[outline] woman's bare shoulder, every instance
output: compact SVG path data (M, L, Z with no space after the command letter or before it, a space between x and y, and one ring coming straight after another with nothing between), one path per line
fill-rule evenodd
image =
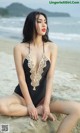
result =
M14 47L14 51L17 50L15 51L20 51L23 52L26 48L26 51L29 47L29 44L27 43L18 43L20 44L16 44Z
M50 51L53 51L58 48L57 44L53 42L47 42L48 47Z

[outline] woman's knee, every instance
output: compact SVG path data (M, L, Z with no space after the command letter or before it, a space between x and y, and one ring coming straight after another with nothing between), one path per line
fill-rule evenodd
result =
M71 113L74 114L80 119L80 103L76 102L73 103L75 104L73 104Z

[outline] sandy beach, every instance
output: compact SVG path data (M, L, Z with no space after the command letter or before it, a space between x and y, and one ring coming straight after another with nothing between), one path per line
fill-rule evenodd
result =
M58 55L57 59L55 72L53 84L53 91L52 95L57 98L64 99L74 100L80 102L80 62L79 60L80 52L79 52L72 50L68 49L64 49L60 47L58 47ZM4 97L5 96L10 95L13 93L14 89L18 83L17 75L16 72L14 62L13 53L13 49L15 45L19 43L19 42L15 40L5 39L0 39L0 97ZM35 130L33 129L36 129L36 132L34 133L38 133L37 130L38 128L41 132L41 128L43 131L43 133L46 133L46 131L53 131L53 129L59 125L60 121L62 118L54 123L54 127L52 123L48 124L50 123L43 124L39 119L38 123L35 122L35 123L28 118L29 119L21 118L16 118L6 117L0 116L0 123L5 123L5 119L10 125L11 130L10 133L13 133L15 129L15 133L22 133L20 132L26 133L26 129L28 133L32 133L28 130L30 129L33 133ZM76 129L74 129L74 133L79 133L80 129L80 124L79 122ZM22 125L22 120L24 124ZM31 125L29 125L30 124L29 121L31 122ZM19 130L19 126L20 128L22 130ZM44 128L45 126L45 130L44 132ZM28 124L27 126L26 123L28 123ZM22 126L22 128L20 127ZM41 125L43 126L40 126ZM35 127L37 128L34 128Z

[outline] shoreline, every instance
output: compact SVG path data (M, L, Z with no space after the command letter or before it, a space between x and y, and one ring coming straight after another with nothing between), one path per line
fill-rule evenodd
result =
M80 80L80 60L79 62L80 58L79 60L80 54L80 52L75 50L75 51L71 49L67 48L66 49L64 48L60 48L62 47L58 48L58 53L57 62L57 66L56 64L57 69L62 71L67 72L72 74L76 74Z
M59 46L58 47L58 52L56 65L56 69L66 72L74 74L78 74L77 75L80 80L80 60L79 62L80 58L79 60L80 54L80 52L75 50L75 51L72 49L66 48ZM14 46L18 44L19 43L21 42L19 40L9 39L4 38L0 38L0 52L4 52L8 54L13 54L13 50Z
M13 54L13 49L15 45L19 43L19 41L11 39L4 38L0 38L0 52L4 52L8 54Z

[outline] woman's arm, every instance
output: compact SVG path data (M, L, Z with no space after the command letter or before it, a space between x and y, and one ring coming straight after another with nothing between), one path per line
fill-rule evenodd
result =
M47 81L46 88L46 92L44 101L44 105L49 105L50 103L51 95L52 91L52 87L54 74L56 61L57 55L57 45L55 44L51 44L50 49L51 53L50 60L51 58L51 63L50 68L47 75Z
M30 117L36 120L38 119L38 114L37 110L33 104L33 103L30 96L28 89L27 82L26 84L25 76L23 68L22 64L23 66L22 56L23 58L22 53L21 51L22 47L18 45L14 48L14 58L16 69L19 82L19 83L21 90L22 93L25 100L27 106L27 110Z
M51 44L50 49L51 53L50 51L51 54L50 55L51 63L50 68L48 72L47 77L46 90L44 101L43 106L43 111L42 120L45 121L46 121L50 114L50 108L49 108L51 96L52 91L52 87L54 74L56 61L57 55L57 48L56 44Z
M14 52L13 50L14 54L13 52L14 56L14 58L16 69L19 82L19 83L21 90L22 93L26 102L26 105L30 105L33 104L29 93L27 84L25 80L25 76L24 71L22 65L22 55L21 48L23 48L19 45L18 45L14 47Z

